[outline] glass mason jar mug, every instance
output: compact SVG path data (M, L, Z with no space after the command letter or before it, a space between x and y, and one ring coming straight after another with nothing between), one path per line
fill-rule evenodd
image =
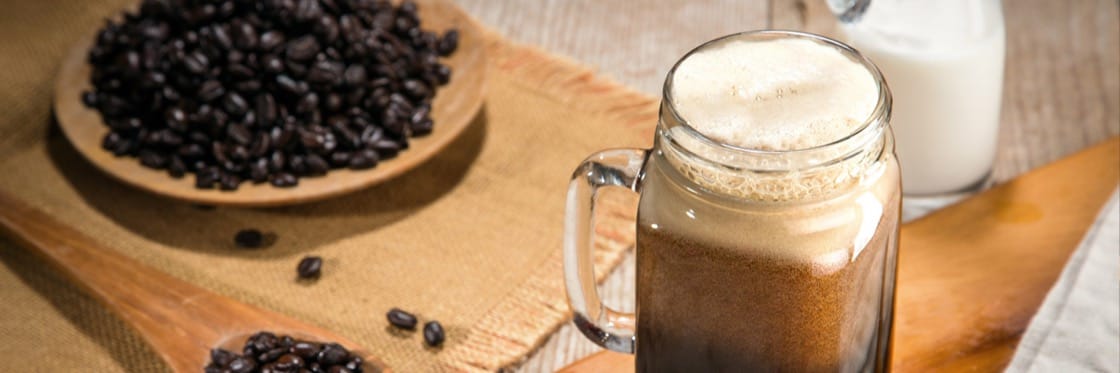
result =
M819 371L864 372L887 371L892 319L900 204L900 179L889 125L891 95L876 67L856 51L836 41L810 34L781 31L759 31L731 35L703 44L681 59L667 76L654 148L609 150L596 153L583 162L574 173L567 196L564 245L565 282L576 326L591 340L610 350L637 354L637 371ZM839 138L805 148L777 150L747 148L726 143L702 132L679 110L682 103L674 99L675 77L682 63L698 54L739 43L765 43L793 40L829 49L868 73L874 89L871 114ZM637 315L624 313L603 306L597 293L592 270L593 216L597 191L603 186L622 186L640 194L637 222ZM748 125L736 131L752 131Z

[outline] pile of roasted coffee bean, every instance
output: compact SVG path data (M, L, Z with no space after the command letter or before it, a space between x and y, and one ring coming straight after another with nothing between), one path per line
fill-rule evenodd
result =
M290 336L278 336L270 332L262 331L252 336L246 341L241 354L219 348L211 349L211 362L205 368L205 373L245 373L256 372L297 373L301 372L324 373L361 373L365 368L361 357L353 355L344 347L336 343L321 343L294 339Z
M367 169L407 148L410 136L422 136L432 132L431 103L437 88L450 80L451 70L439 60L457 49L459 34L451 29L441 36L421 29L416 3L406 0L396 7L386 0L143 0L138 12L126 12L120 22L108 22L99 32L89 55L93 90L83 93L83 103L99 111L110 130L101 146L119 156L135 156L144 166L165 170L175 178L193 172L197 188L237 189L243 180L285 187L296 186L300 177L322 175L335 168Z

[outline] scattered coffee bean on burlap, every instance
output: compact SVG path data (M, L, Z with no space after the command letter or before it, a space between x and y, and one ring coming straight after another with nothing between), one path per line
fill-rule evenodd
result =
M289 336L278 337L271 332L263 331L252 335L244 345L241 355L219 348L211 349L211 361L204 369L204 373L218 373L235 372L242 373L271 372L358 373L369 372L371 367L363 366L364 360L337 343L323 343L299 340Z
M267 183L277 187L296 187L302 177L322 176L338 168L368 169L408 148L410 138L432 133L431 104L438 88L450 82L451 68L439 61L459 48L460 32L451 29L440 36L424 30L414 1L359 0L193 1L143 0L136 12L126 12L120 21L110 21L100 29L88 54L93 90L81 93L82 103L97 110L110 131L102 140L102 148L116 155L135 157L146 167L167 171L174 178L194 173L194 185L201 189L237 190L244 182Z
M423 333L425 342L430 346L435 347L441 345L445 339L445 332L441 324L437 321L430 321L424 324Z
M263 233L256 229L244 229L237 232L234 237L234 241L237 246L244 248L259 248L263 246L265 238Z
M397 308L392 308L387 314L387 318L390 324L398 328L409 330L415 330L416 326L418 322L416 317L412 314Z
M309 279L318 278L320 275L322 263L322 259L317 256L309 256L302 259L297 266L297 273L300 279Z

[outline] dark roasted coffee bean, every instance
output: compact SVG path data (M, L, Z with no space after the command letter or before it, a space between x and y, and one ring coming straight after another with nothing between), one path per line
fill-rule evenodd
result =
M408 330L415 330L417 324L417 320L415 316L398 308L392 308L387 314L388 321L395 327Z
M343 366L347 369L354 372L358 372L361 371L364 360L358 356L353 356L350 361L349 361Z
M324 109L329 112L336 112L340 111L343 107L343 100L340 94L334 93L330 93L325 97L324 104Z
M419 122L414 122L410 124L411 135L416 136L423 136L427 135L431 133L434 127L434 122L430 119L425 119Z
M90 108L95 108L97 104L97 96L94 92L90 91L84 91L82 94L82 101L84 105Z
M396 156L402 148L400 144L390 139L384 138L373 143L372 148L374 150L380 155L380 158L385 159L392 158Z
M210 351L211 362L216 365L222 368L226 368L230 363L236 356L233 352L223 349L219 348L215 348Z
M340 85L343 77L344 67L341 63L329 61L318 61L312 65L308 72L307 78L310 83L324 85Z
M366 169L376 166L380 158L378 152L372 149L363 149L351 154L349 161L348 167L355 170Z
M445 65L440 64L435 67L434 72L435 75L439 84L446 84L450 81L451 75L451 69Z
M256 359L258 363L262 364L269 363L273 362L277 360L282 356L287 355L287 348L281 347L278 346L267 351L259 354Z
M186 113L181 109L177 107L172 107L165 112L165 119L169 128L176 129L180 129L185 130L187 117Z
M344 81L348 86L355 87L365 84L367 79L366 69L360 64L351 64L344 72Z
M306 61L314 57L319 51L319 44L313 36L303 36L287 43L285 54L287 58L296 61Z
M285 64L281 58L274 55L267 55L260 60L263 65L265 70L271 73L279 73L283 72L285 68Z
M228 366L229 371L233 373L249 373L256 369L257 365L252 359L240 356L233 359Z
M243 97L236 93L232 92L225 95L223 102L223 107L228 114L239 117L245 113L248 109L248 104Z
M348 369L343 366L339 366L335 365L337 366L333 366L326 372L329 373L352 373L354 372Z
M306 62L297 61L290 59L286 59L284 63L288 73L294 77L300 79L305 78L308 70ZM300 83L305 83L301 81Z
M439 41L438 50L441 56L448 56L454 52L457 49L459 41L459 32L456 28L451 30L447 31Z
M301 155L291 155L288 160L288 169L294 174L300 176L304 176L308 173L305 156Z
M186 165L180 157L173 155L169 158L167 168L169 175L175 178L180 178L184 176L187 171Z
M226 67L226 71L230 77L237 79L248 79L253 77L257 74L250 68L242 64L234 63L230 64Z
M210 27L211 35L213 40L218 43L218 45L227 50L232 48L233 44L232 40L227 29L228 26L215 24Z
M287 158L282 151L274 151L269 158L269 170L273 172L278 172L284 170L287 166Z
M257 46L259 39L256 29L250 22L235 22L232 28L232 32L234 37L234 42L237 47L245 50L249 50L253 49Z
M273 174L270 181L272 185L279 187L293 187L298 185L298 178L293 175L289 173L279 173Z
M404 91L414 98L419 99L425 98L430 95L430 91L426 85L419 80L411 79L413 80L406 80L403 85Z
M351 154L347 152L339 151L330 154L330 162L332 166L339 167L344 167L349 165Z
M258 48L263 51L274 51L278 47L284 43L285 39L283 32L273 30L275 31L268 31L260 35L259 39Z
M205 155L205 150L200 144L195 143L184 145L178 148L177 152L180 156L188 158L196 158L201 157Z
M233 173L224 173L221 178L219 184L221 190L225 190L230 191L238 189L242 179Z
M322 258L315 256L309 256L302 259L297 266L297 273L300 278L305 279L316 278L320 276L320 274L322 263ZM324 362L322 358L322 353L321 351L319 361ZM327 351L329 345L324 347L324 351ZM328 363L329 364L337 364L335 363ZM345 350L343 350L344 354Z
M209 58L204 55L201 51L196 51L185 56L182 62L183 64L189 72L200 75L206 73L209 69Z
M239 144L244 145L248 145L252 140L252 134L246 126L238 124L232 124L227 127L227 136L234 141Z
M243 81L234 84L234 89L242 93L247 94L251 94L256 92L260 90L262 86L260 81L255 79L252 79Z
M276 76L275 80L278 87L285 92L291 95L299 95L302 91L297 81L286 75L281 74Z
M121 140L122 138L119 133L113 132L109 132L103 139L101 145L103 149L112 151L111 150L115 148Z
M269 126L276 122L277 118L277 111L275 99L271 94L267 93L257 94L255 102L255 109L258 122L263 125Z
M307 164L308 173L312 175L325 175L330 168L330 165L320 156L316 154L311 154L306 157L305 163Z
M435 347L441 345L445 339L445 333L441 324L437 321L430 321L424 324L423 333L425 342L430 346Z
M285 354L275 360L275 369L280 372L295 372L304 367L304 360L299 356L291 354Z
M315 343L304 341L297 341L290 347L289 352L305 359L310 359L316 356L320 349L319 345Z
M163 169L166 165L168 159L159 153L149 150L144 150L139 153L140 157L140 162L145 166L155 169Z
M240 247L247 248L257 248L261 247L264 241L264 236L262 232L256 229L244 229L237 232L234 238L234 242Z
M320 364L329 365L336 365L343 364L350 358L350 354L348 350L342 346L336 343L328 343L323 345L322 350L317 354L316 359Z

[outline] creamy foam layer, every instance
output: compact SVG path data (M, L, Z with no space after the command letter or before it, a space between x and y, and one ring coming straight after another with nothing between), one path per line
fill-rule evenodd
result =
M733 146L763 150L790 150L803 149L834 142L854 132L870 117L878 101L879 89L875 79L865 67L850 59L835 48L811 40L792 38L762 41L738 40L733 38L694 53L679 64L672 79L672 97L676 111L689 125L710 138Z

